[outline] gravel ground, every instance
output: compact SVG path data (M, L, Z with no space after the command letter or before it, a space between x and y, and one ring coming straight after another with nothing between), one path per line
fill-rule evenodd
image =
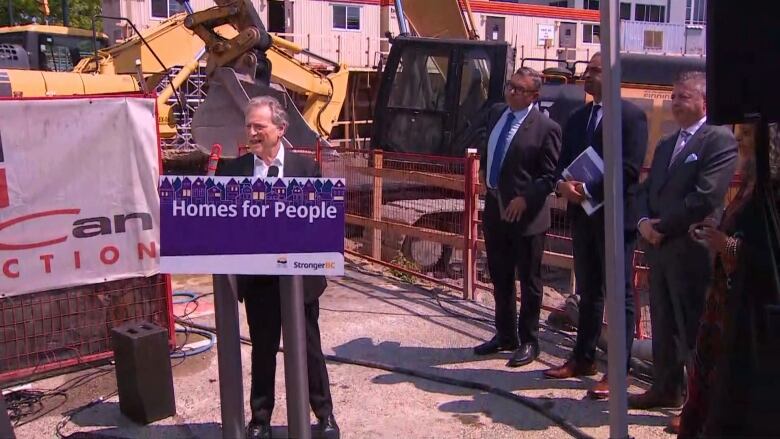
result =
M438 303L428 289L399 282L370 266L349 270L345 277L331 280L329 288L321 300L320 326L325 354L397 366L438 376L481 383L522 396L532 404L565 419L583 433L596 438L609 438L608 402L587 400L584 390L597 378L544 381L540 370L562 363L572 349L574 334L559 332L542 324L542 354L539 361L520 369L505 368L508 353L482 358L473 357L471 348L491 336L492 305L489 295L483 294L474 302L461 301L457 295L441 292ZM328 365L336 417L345 438L497 438L514 437L563 438L572 436L554 421L525 405L491 393L445 384L404 374L329 361ZM17 438L56 438L56 427L70 411L108 394L106 400L75 412L61 430L72 438L221 438L216 346L207 353L183 360L173 359L177 415L146 426L136 425L120 413L115 380L112 365L53 377L32 383L34 389L52 389L78 378L85 383L67 392L67 398L58 395L44 401L42 410L51 412L36 419L27 418L16 429ZM630 436L640 438L671 438L664 430L670 412L629 411ZM279 353L277 376L277 404L273 415L274 437L285 437L287 425L283 359ZM173 289L211 293L211 276L175 276ZM213 295L201 299L191 318L200 324L213 325ZM248 416L248 397L250 378L250 346L243 346L241 357ZM632 378L629 392L639 392L646 384ZM242 307L242 334L248 335ZM547 288L545 301L557 293ZM178 305L174 312L184 313L183 306Z

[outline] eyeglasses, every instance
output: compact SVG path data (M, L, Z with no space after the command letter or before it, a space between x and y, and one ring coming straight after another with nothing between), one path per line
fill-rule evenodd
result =
M505 86L506 90L511 93L518 93L516 94L525 93L533 93L538 91L538 89L525 89L524 87L515 85L510 82L507 82Z

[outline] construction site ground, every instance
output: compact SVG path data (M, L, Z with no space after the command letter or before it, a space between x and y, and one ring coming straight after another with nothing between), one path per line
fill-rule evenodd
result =
M576 334L553 329L546 323L547 311L542 313L540 360L515 370L505 366L509 353L476 358L471 349L493 335L491 293L482 291L474 302L462 300L459 293L397 278L388 270L353 259L344 277L330 279L328 289L320 301L320 322L323 350L329 355L408 369L426 374L480 383L524 397L527 405L490 392L440 383L402 373L332 361L327 361L336 416L343 438L497 438L519 437L566 438L580 430L583 437L609 438L608 402L588 399L585 391L606 370L606 355L600 352L599 375L582 379L544 380L542 369L561 364L569 356ZM217 352L219 343L207 352L184 359L172 359L177 415L148 425L137 425L120 413L113 368L111 363L26 384L33 389L51 389L77 382L64 396L47 398L35 415L24 418L15 430L18 438L57 438L57 429L66 438L221 438ZM666 428L671 411L629 411L629 435L638 438L669 438ZM286 437L287 417L282 353L277 358L276 405L272 420L274 437ZM192 303L174 305L174 312L202 325L214 326L213 294ZM173 290L203 294L212 292L211 276L173 276ZM250 346L241 345L247 420L250 383ZM545 286L545 302L561 300L555 288ZM628 391L636 393L649 384L633 377ZM240 305L242 335L248 336L244 310ZM576 427L568 431L553 420L556 416ZM179 343L199 342L199 336L179 337Z

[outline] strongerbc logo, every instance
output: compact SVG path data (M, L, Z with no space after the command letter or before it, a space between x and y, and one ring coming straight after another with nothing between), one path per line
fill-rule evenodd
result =
M323 270L333 270L337 267L334 261L327 261L325 262L320 262L316 263L308 262L293 262L294 269L301 269L314 271Z

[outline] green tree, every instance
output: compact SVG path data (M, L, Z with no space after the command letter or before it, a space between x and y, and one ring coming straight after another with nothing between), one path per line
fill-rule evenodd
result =
M35 22L41 24L45 23L59 25L63 24L62 0L49 0L50 15L45 18L39 8L39 3L35 0L10 0L13 4L13 23L17 25L22 24L29 24ZM93 16L101 13L102 0L66 0L69 8L69 26L91 30L92 26L91 21ZM9 13L9 0L0 0L0 25L6 26L11 24ZM97 25L98 31L102 31L102 22L98 20Z

